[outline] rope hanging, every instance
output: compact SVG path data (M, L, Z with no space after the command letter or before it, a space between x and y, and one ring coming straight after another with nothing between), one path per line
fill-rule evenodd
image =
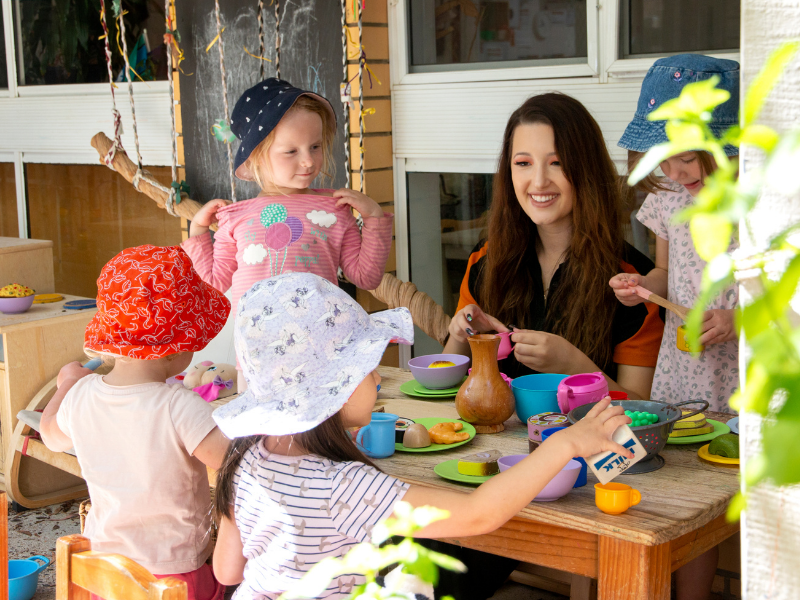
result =
M264 58L265 60L265 35L263 23L263 17L264 7L263 0L258 0L258 19L257 17L258 25L259 47L259 57L261 61L259 69L259 80L263 81L265 77Z
M177 163L177 137L174 92L172 48L168 44L166 47L167 59L167 76L169 83L169 92L171 131L172 156L171 173L173 182L178 182ZM177 216L174 207L177 193L178 201L180 203L180 197L179 193L175 188L171 186L165 206L169 214L173 216ZM170 32L171 10L172 0L165 0L165 9L166 29Z
M359 137L360 165L359 172L360 176L359 191L363 194L365 189L364 182L364 121L363 82L363 75L365 60L362 42L363 31L362 18L362 10L363 6L361 1L356 3L358 12L358 33L359 65L358 77L359 85Z
M228 129L230 126L230 116L228 102L226 75L226 71L224 59L224 45L222 35L222 31L219 0L215 0L215 16L217 32L217 36L219 47L220 67L222 82L223 99L225 119ZM231 198L232 202L236 202L235 180L233 165L233 157L230 142L226 142L226 146L229 168L229 173L231 189Z
M351 106L349 88L348 57L346 16L347 12L347 0L340 0L342 13L341 21L342 29L342 53L343 75L343 81L341 85L341 99L344 105L344 116L343 120L344 136L345 164L346 183L345 187L350 188L351 184L350 143L350 132L349 113Z
M276 55L275 62L276 72L276 76L279 80L281 78L280 69L280 15L279 17L280 0L275 0L275 7L274 12L276 21L275 28L276 37L275 38L275 45Z
M139 185L142 175L142 163L140 151L135 108L131 75L131 69L129 61L126 38L126 33L124 17L125 12L122 8L120 3L120 13L118 16L118 30L121 38L123 59L125 64L125 75L128 85L128 93L132 116L132 122L137 163L137 172L133 182L135 189L139 192Z
M118 149L124 150L121 141L122 124L121 115L117 109L115 99L115 86L113 78L110 46L109 37L110 37L106 19L105 5L104 0L100 0L100 8L101 22L104 33L104 45L106 61L109 79L112 102L112 109L114 136L113 144L108 152L103 158L104 163L114 171L113 160Z

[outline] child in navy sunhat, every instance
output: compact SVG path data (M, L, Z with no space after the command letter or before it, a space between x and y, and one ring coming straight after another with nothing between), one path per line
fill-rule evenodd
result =
M704 185L704 179L717 168L714 158L704 151L688 151L670 157L660 164L664 178L652 173L636 186L648 194L636 217L656 234L656 268L645 275L618 274L609 282L620 302L628 306L644 302L631 288L639 285L679 305L693 307L698 300L705 263L697 254L687 222L677 223L673 217L692 203ZM738 344L734 322L734 311L738 302L737 288L732 285L714 298L705 314L700 343L706 347L698 358L678 349L676 345L677 328L683 323L675 314L668 311L650 397L655 400L673 403L685 400L707 400L712 411L731 412L728 401L738 384ZM654 146L668 141L664 121L648 121L647 116L668 100L678 97L687 84L716 77L720 80L716 87L728 91L731 98L714 109L709 127L718 138L739 120L739 64L734 61L693 54L683 54L657 60L644 78L636 113L618 144L629 151L629 171L633 170L645 153ZM675 572L677 599L709 597L719 552L715 548ZM726 145L725 152L732 161L738 159L738 148ZM730 240L730 251L736 247L735 240Z
M232 204L225 200L210 200L192 219L189 239L182 245L192 259L195 268L204 281L223 292L231 288L234 312L240 296L257 281L288 272L311 272L337 285L337 274L340 267L349 281L364 289L375 289L380 284L391 247L393 215L384 212L374 200L353 189L311 189L311 184L319 174L332 178L333 170L332 151L336 130L336 118L331 104L320 95L296 88L284 80L269 78L248 89L237 102L232 114L231 129L241 142L235 156L235 173L240 179L257 182L261 190L258 197ZM361 232L350 208L357 210L364 219ZM218 222L219 226L212 243L209 226Z

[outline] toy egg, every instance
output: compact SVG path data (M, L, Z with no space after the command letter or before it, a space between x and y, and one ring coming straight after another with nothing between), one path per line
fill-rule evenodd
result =
M435 361L428 366L428 368L439 368L452 367L456 366L454 362L448 361Z
M410 448L424 448L431 445L431 440L430 435L424 425L417 423L415 423L407 427L403 437L403 446Z

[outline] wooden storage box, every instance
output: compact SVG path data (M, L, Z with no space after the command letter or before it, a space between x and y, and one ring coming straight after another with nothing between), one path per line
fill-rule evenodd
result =
M53 242L48 240L42 240L0 237L0 288L10 283L18 283L34 289L37 294L55 292L54 283Z

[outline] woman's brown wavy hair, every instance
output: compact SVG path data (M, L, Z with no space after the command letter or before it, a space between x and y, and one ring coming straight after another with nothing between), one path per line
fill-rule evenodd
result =
M561 268L560 284L547 298L546 329L565 338L602 368L611 361L612 355L611 325L618 304L607 281L620 270L620 259L623 255L620 186L616 168L609 155L600 127L584 106L574 98L560 93L546 93L529 99L511 115L504 133L502 149L493 186L493 196L489 219L487 260L482 276L481 299L483 310L506 323L513 323L522 328L530 328L530 305L544 300L534 297L534 282L529 263L537 260L538 231L536 226L522 209L514 190L511 172L513 135L518 125L541 123L550 125L554 132L555 147L565 175L573 189L572 240Z

